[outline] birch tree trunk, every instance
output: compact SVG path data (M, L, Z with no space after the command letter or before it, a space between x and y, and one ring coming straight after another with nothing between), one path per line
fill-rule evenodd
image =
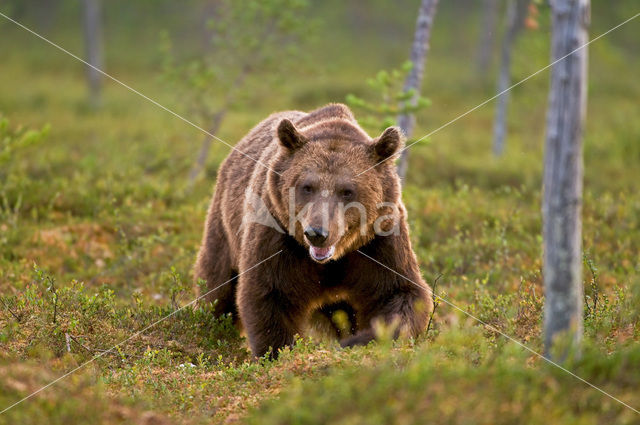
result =
M211 124L208 131L209 134L204 137L198 156L190 171L187 186L187 190L191 190L202 170L205 168L206 162L213 139L210 135L215 135L218 131L232 103L236 97L238 89L243 85L246 78L250 71L252 64L246 63L238 74L228 90L222 105L213 115L211 119Z
M488 73L492 60L497 28L498 6L498 0L484 0L483 5L482 32L478 49L478 61L477 65L478 75L484 79Z
M191 190L197 178L202 171L204 169L211 145L213 140L208 134L203 139L198 156L190 171L187 189ZM208 133L215 135L218 131L227 112L227 108L224 107L214 114L211 125L209 128Z
M579 348L582 332L583 309L581 221L583 174L582 138L586 107L587 61L587 50L586 46L552 66L545 149L543 201L544 276L545 294L544 327L546 356L562 361L570 351ZM588 42L589 0L552 0L552 61L562 58Z
M425 66L426 58L429 46L429 41L434 18L436 11L438 0L422 0L419 9L410 58L413 66L404 84L404 91L415 90L415 97L408 102L415 103L421 87ZM415 124L415 116L411 113L406 113L398 116L397 122L407 138L411 137ZM404 150L401 155L398 165L398 173L403 183L404 182L408 167L408 150Z
M493 152L497 156L501 155L504 150L504 144L506 136L506 124L507 108L510 94L507 90L511 85L511 61L512 53L515 42L523 27L528 11L528 7L531 0L509 0L507 8L507 18L506 16L507 27L502 44L500 70L499 72L497 93L502 93L497 100L496 112L494 126Z
M85 54L87 62L98 69L102 69L103 65L102 26L101 7L100 0L83 0L83 22L85 45ZM89 66L87 68L87 78L90 94L90 101L93 106L99 106L101 102L101 91L102 75L95 69Z

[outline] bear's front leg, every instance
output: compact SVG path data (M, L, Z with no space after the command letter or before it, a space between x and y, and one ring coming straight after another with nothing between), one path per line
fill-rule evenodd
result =
M253 355L257 358L261 357L270 352L273 358L278 357L278 350L284 347L293 345L295 336L299 331L300 318L298 307L290 300L289 295L279 289L272 275L251 271L240 277L237 296L238 309L241 321L247 333L249 344Z
M395 339L401 336L408 337L414 337L420 334L426 327L428 316L433 307L427 289L417 288L413 290L409 289L406 293L403 289L387 297L381 297L373 310L363 311L361 315L361 322L368 325L354 335L340 341L341 347L348 347L367 344L376 338L375 325L379 324L391 327L393 331L392 337Z
M354 292L356 299L367 300L359 306L358 317L358 322L362 327L356 334L341 341L342 347L348 347L356 345L365 345L376 338L375 326L376 322L393 328L393 339L403 336L415 337L425 330L429 315L433 309L432 291L420 275L415 258L411 252L407 255L399 255L383 257L386 264L375 258L376 253L385 252L384 246L371 245L368 252L364 249L356 253L358 257L352 257L354 270L369 270L366 274L362 274L360 278L355 278Z

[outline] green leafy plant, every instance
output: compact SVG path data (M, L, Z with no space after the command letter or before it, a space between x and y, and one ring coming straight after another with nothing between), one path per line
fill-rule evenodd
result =
M39 130L28 129L24 127L20 126L14 129L10 128L9 120L0 115L0 172L6 177L10 168L10 163L16 160L16 156L20 154L22 150L39 142L48 134L50 128L47 124L43 129Z
M23 191L28 189L29 178L22 165L23 160L29 148L41 142L48 134L50 129L48 125L39 130L29 129L22 126L12 128L8 119L0 115L0 218L4 218L14 224L16 220L22 204Z
M266 87L272 87L281 75L289 75L292 69L297 69L303 61L303 41L308 39L316 22L304 16L309 6L308 0L277 0L241 2L229 0L217 2L213 17L207 21L208 43L204 52L198 52L192 57L177 56L171 39L167 33L162 34L161 50L163 59L163 78L174 86L189 114L211 134L216 134L229 110L234 107L256 100L257 95ZM208 153L211 139L208 135L203 142L199 156L189 176L192 182L204 166Z
M22 126L12 127L8 119L0 115L0 258L12 258L14 254L14 249L21 237L18 224L24 208L25 200L40 182L31 176L27 167L27 161L29 153L32 147L37 145L50 133L48 125L39 130L29 129Z
M403 90L403 84L413 65L411 61L406 61L399 69L381 70L372 78L367 79L367 84L378 97L374 100L367 100L353 94L347 95L346 101L351 107L363 111L358 116L361 123L372 131L381 131L390 126L395 125L398 116L404 114L415 113L430 106L430 99L416 94L415 90Z

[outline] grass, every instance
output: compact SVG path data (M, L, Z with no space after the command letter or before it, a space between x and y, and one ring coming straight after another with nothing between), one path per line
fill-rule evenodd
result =
M342 350L333 342L302 339L276 361L250 362L246 342L226 318L213 319L209 307L185 308L145 332L138 332L194 299L191 272L217 167L229 149L214 142L205 177L186 192L186 178L202 134L119 86L106 82L102 109L93 110L87 105L82 66L19 30L3 23L0 112L14 141L30 129L50 128L41 136L13 145L9 161L0 163L0 410L97 355L102 357L0 416L0 423L141 423L458 423L639 423L636 414L441 302L429 333L413 340ZM405 194L414 245L425 277L448 300L539 352L542 314L540 191L547 76L542 74L512 91L506 155L495 159L490 152L493 103L483 107L413 147ZM585 350L566 367L638 409L640 269L640 200L638 193L640 150L638 59L628 53L635 33L631 27L591 45L589 101L585 137L585 191L583 221L585 304ZM392 36L380 35L375 29L389 11L372 12L360 29L343 29L340 10L321 10L328 22L309 71L260 92L254 102L235 106L218 136L232 143L273 110L288 108L308 109L330 101L343 101L347 93L368 96L365 80L379 69L396 67L405 58L396 46L408 46L414 20L408 7L390 21ZM416 136L423 135L493 95L469 69L470 40L457 38L446 24L457 16L455 7L444 7L433 36L424 90L433 105L419 114ZM136 33L113 18L107 33L109 72L158 101L183 113L174 93L160 81L154 35L147 26L140 30L140 49L125 48ZM547 64L546 17L543 10L541 31L525 33L514 61L514 81ZM595 34L631 13L621 5L600 20L594 18ZM80 52L79 40L68 30L56 28L51 37ZM460 15L470 30L458 36L471 38L475 17ZM339 53L325 47L340 42Z
M534 424L555 423L636 423L638 415L594 390L584 391L579 381L510 344L491 344L475 325L459 330L453 330L438 337L439 348L431 347L409 353L391 353L381 362L369 368L353 366L332 374L321 380L296 379L279 398L269 401L253 413L248 424L321 424L326 423L361 424L479 423L505 424L525 422ZM632 397L639 376L630 374L631 365L638 361L640 353L636 347L620 351L604 361L601 351L586 349L583 360L570 365L572 370L606 390ZM611 385L612 380L616 382L615 389Z

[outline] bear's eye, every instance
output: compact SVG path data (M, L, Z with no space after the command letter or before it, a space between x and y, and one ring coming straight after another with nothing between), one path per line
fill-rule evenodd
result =
M306 184L302 186L302 192L306 194L310 194L313 193L313 188L311 185L307 184Z
M353 198L354 195L354 191L350 189L344 189L340 191L339 195L344 199L349 199Z

